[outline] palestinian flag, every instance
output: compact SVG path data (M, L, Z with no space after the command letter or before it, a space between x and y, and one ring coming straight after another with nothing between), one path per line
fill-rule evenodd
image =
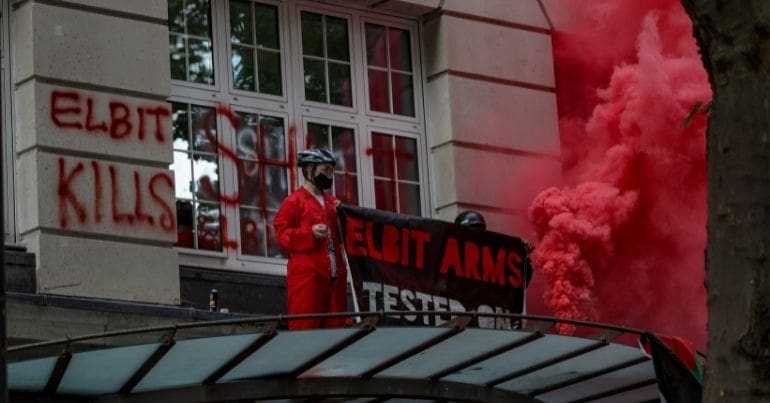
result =
M697 360L695 350L691 342L679 337L672 337L645 333L640 338L640 344L645 353L652 358L660 392L668 403L701 403L703 379L703 373L701 365Z

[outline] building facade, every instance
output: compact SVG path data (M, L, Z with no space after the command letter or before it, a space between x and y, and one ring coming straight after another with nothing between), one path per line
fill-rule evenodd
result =
M9 337L22 341L172 321L205 319L210 289L220 290L220 305L235 314L281 313L284 309L285 255L276 244L270 223L282 199L301 184L294 162L296 152L312 144L330 147L338 158L333 193L346 203L451 221L460 210L475 209L486 215L491 230L527 236L526 201L561 173L550 22L540 0L111 0L12 0L2 3L2 126L6 237L11 262L17 262L9 298Z

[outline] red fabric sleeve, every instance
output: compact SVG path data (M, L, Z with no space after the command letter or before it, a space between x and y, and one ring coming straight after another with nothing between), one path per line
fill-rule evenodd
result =
M302 213L300 206L295 198L291 198L284 201L274 219L273 225L275 230L277 241L281 247L291 253L312 250L314 247L314 236L311 228L300 228L300 217Z

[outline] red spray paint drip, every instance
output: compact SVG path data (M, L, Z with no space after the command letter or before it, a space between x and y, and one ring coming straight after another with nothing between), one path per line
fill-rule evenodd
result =
M630 2L604 0L588 2L562 2L577 20L556 36L555 50L562 144L565 161L565 178L570 187L545 189L532 203L528 213L540 239L532 257L535 268L546 278L545 304L556 316L623 324L686 337L704 347L706 314L703 253L706 239L706 180L705 133L707 118L702 107L711 100L711 91L691 30L691 23L677 0ZM629 26L636 26L635 40L624 46L616 38L632 35ZM570 335L575 328L561 325L558 330ZM614 27L620 34L610 35Z

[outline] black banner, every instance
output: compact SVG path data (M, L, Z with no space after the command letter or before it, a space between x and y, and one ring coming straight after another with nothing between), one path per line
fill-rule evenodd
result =
M522 239L493 232L473 229L442 221L350 206L339 206L338 212L342 237L351 271L356 298L361 311L392 310L421 311L472 311L491 313L522 313L525 284L529 268L526 245ZM447 315L429 316L410 315L400 320L388 320L402 324L440 325L449 319ZM503 319L481 318L476 325L489 328L516 328L516 323Z

